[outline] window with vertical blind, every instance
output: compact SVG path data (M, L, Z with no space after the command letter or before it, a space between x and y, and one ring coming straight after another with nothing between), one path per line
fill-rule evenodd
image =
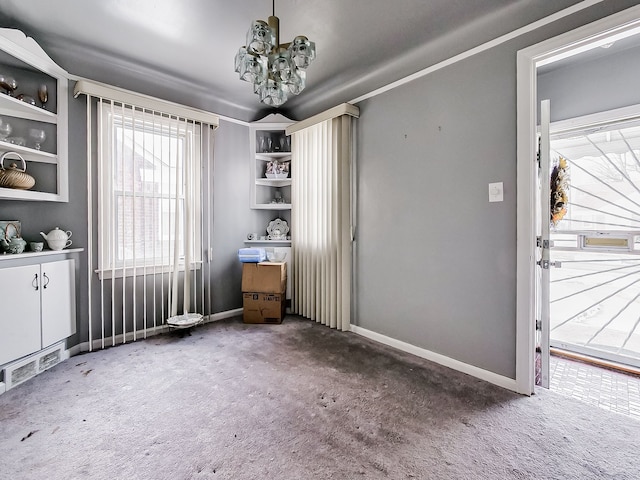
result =
M200 235L201 162L201 127L198 123L163 114L111 102L98 102L98 147L99 151L98 178L99 201L98 242L99 246L98 267L100 274L108 276L135 275L138 267L154 267L153 271L161 271L176 261L185 262L185 250L192 252L188 261L198 264L201 260ZM192 227L190 234L185 236L185 224Z

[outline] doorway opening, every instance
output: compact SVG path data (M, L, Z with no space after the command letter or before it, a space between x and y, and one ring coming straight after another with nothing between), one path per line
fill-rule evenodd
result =
M549 286L549 324L550 348L578 355L584 360L592 359L608 361L610 366L621 365L640 369L640 106L625 108L627 119L619 120L619 111L615 110L550 124L550 155L554 165L562 164L565 170L567 191L556 215L552 216L549 240L550 273Z
M586 162L584 152L585 144L595 150L602 149L601 142L590 142L590 136L599 132L575 132L575 122L565 130L572 134L563 138L553 129L556 138L550 146L559 157L563 155L582 159L571 161L569 166L585 192L575 198L564 228L555 230L546 243L540 236L540 222L549 218L549 211L543 213L537 205L538 184L538 104L541 99L537 94L538 70L577 61L582 57L604 56L608 44L640 36L640 7L634 7L518 52L518 257L517 322L518 328L516 382L521 393L534 393L537 361L546 367L546 383L549 384L550 346L572 348L582 355L597 351L599 356L627 360L628 347L634 344L640 329L631 318L640 319L640 257L634 251L640 241L640 218L640 187L637 199L626 189L615 201L609 198L603 203L614 206L607 210L592 201L603 192L588 186L584 180L588 175L580 170ZM548 272L549 286L548 313L546 320L537 316L536 300L540 287L540 270L544 268L546 257L546 268L555 263L562 268ZM634 190L640 183L616 170L613 165L621 166L620 160L610 160L612 152L599 152L602 162L598 168L613 169ZM607 296L614 299L616 289L628 296L631 291L623 287L630 282L639 289L620 304L620 297L613 306L602 306ZM623 340L609 346L605 338L625 335L612 331L622 323L631 324ZM536 327L541 328L547 344L540 355L536 355ZM626 149L630 156L640 157L640 145ZM590 331L578 329L586 319L593 319ZM602 257L611 250L620 253L615 259ZM606 142L616 134L611 132L600 131ZM571 310L579 297L583 306L576 311ZM620 203L631 212L621 211L615 203ZM627 308L639 308L636 314ZM635 259L639 268L632 268ZM555 324L551 326L552 311ZM607 174L601 171L596 177Z

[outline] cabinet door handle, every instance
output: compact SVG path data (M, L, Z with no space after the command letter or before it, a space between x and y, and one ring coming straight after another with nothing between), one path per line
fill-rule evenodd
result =
M36 273L34 278L32 282L32 285L36 291L39 290L38 274Z
M43 286L43 289L46 289L50 281L49 277L45 274L47 273L43 273L43 277L46 281Z

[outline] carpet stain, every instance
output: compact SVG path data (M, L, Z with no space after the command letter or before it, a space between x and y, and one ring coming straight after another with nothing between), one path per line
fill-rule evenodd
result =
M23 442L39 431L40 430L32 430L34 431L30 431L26 436L21 439L21 442Z

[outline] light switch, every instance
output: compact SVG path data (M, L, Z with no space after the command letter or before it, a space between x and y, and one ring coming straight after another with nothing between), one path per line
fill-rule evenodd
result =
M503 182L498 182L496 183L489 183L489 202L503 202Z

